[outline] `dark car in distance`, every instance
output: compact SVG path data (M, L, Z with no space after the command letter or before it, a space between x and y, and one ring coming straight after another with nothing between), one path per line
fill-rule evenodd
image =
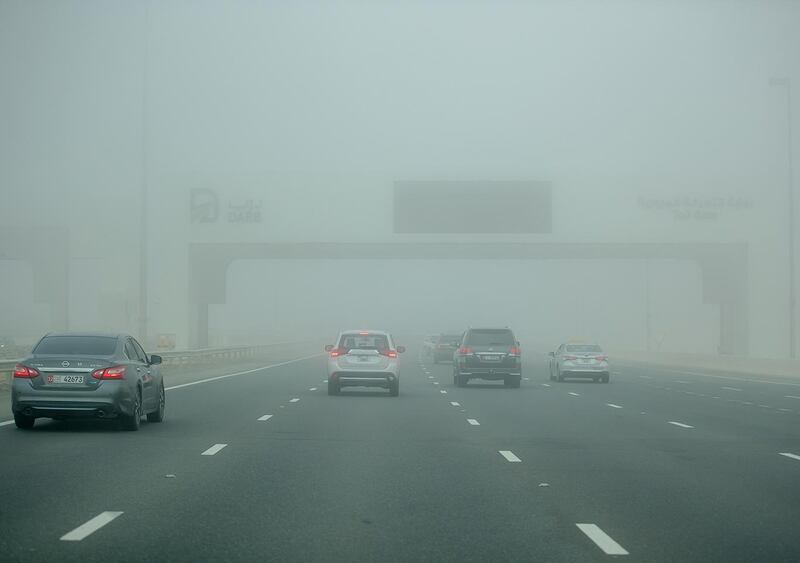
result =
M494 381L503 381L506 387L516 388L520 387L521 377L521 353L520 346L512 330L508 328L470 328L464 333L454 357L454 384L460 387L465 387L470 379L480 379Z
M11 396L14 419L17 427L23 429L32 428L37 418L44 417L58 419L81 417L104 419L118 419L126 430L138 430L143 414L151 422L163 422L165 414L165 391L163 378L158 366L163 359L159 356L146 354L134 337L125 334L61 332L48 334L41 338L28 357L18 363L14 370Z

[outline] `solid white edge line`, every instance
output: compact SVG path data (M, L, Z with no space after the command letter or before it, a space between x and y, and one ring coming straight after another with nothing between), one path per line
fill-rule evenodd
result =
M800 455L784 452L780 452L779 455L796 460L800 461Z
M270 415L268 414L262 416L257 419L259 421L266 421L270 419L274 415Z
M723 386L722 389L738 392L741 392L742 390L743 389L730 387Z
M630 553L609 536L595 524L576 523L576 526L607 555L627 555Z
M80 541L85 538L123 514L123 511L105 511L86 522L80 526L65 534L59 539L62 541Z
M210 382L228 378L244 375L278 367L326 355L324 354L313 354L315 355L308 356L270 365L225 375L217 376L196 381L168 387L164 389L168 391L171 390L178 389Z
M624 407L615 404L607 403L607 406L618 409L622 409Z
M467 419L467 422L471 425L475 426L479 426L481 424L475 419Z
M669 424L677 426L682 428L686 428L690 429L695 427L693 426L674 421L668 421Z
M206 456L212 456L214 455L223 449L228 445L226 444L215 444L202 453L201 455Z
M776 385L783 385L795 387L800 387L800 383L781 382L766 380L754 379L743 377L735 377L690 371L686 371L664 368L652 368L661 371L694 376L728 380L735 381L767 384Z
M14 424L14 420L6 420L8 421L4 421L0 422L0 427L9 425Z
M509 462L515 463L517 462L521 462L521 459L516 456L512 451L502 450L498 452Z
M787 395L783 397L787 398L796 399L800 399L800 396L797 396Z

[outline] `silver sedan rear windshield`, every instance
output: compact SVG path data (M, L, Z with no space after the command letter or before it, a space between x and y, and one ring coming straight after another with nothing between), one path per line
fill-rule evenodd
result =
M353 349L364 349L385 350L389 348L388 340L386 336L381 334L371 334L367 335L355 334L346 334L342 336L338 347L350 350Z
M87 356L109 356L114 354L117 344L117 338L113 337L91 336L47 336L41 340L33 351L34 354L64 355Z
M601 346L595 345L567 345L566 350L567 352L576 353L597 353L602 352Z

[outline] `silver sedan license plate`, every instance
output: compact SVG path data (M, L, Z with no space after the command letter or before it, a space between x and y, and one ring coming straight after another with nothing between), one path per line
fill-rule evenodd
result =
M47 382L53 384L84 384L84 375L48 375Z

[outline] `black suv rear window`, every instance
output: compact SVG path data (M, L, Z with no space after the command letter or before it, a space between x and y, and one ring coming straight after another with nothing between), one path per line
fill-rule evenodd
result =
M477 329L469 331L466 344L476 346L512 346L516 343L513 333L507 329Z
M33 351L34 354L68 355L85 356L109 356L114 354L117 344L117 338L113 337L87 336L48 336L41 340Z

